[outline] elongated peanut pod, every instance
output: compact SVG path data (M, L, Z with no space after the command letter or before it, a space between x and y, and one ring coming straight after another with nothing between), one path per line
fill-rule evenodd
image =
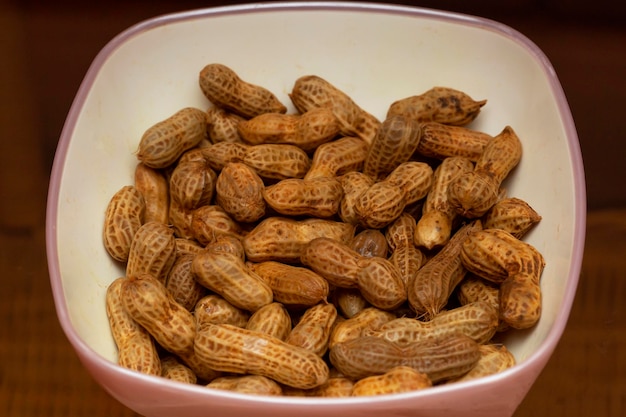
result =
M215 144L220 142L241 143L242 139L239 134L238 127L239 123L245 120L243 117L218 107L210 107L206 112L207 127L208 137L211 143Z
M292 320L287 310L284 305L278 302L273 302L260 308L251 315L244 328L255 331L264 333L277 338L284 341L289 335L292 329Z
M406 366L399 366L394 368L381 375L375 375L361 379L355 382L352 392L352 396L366 396L392 394L418 390L432 387L432 382L429 377L425 374Z
M173 265L168 274L166 282L166 288L177 302L191 312L197 303L207 292L205 288L199 284L191 270L191 267L195 254L176 255Z
M198 329L195 340L195 350L199 358L213 369L240 374L249 374L265 376L278 382L295 388L310 389L324 384L329 379L329 369L324 360L314 353L306 349L291 345L276 338L265 334L228 325L208 325Z
M199 73L199 85L206 98L214 104L222 108L246 118L251 118L264 113L285 113L287 109L277 98L274 94L265 88L242 80L232 69L222 64L213 63L205 66Z
M336 214L338 211L343 192L340 181L333 177L321 177L312 179L285 179L275 184L266 186L263 191L263 196L267 204L279 214L293 216L305 216L323 218L329 218Z
M495 203L493 207L486 213L484 220L484 227L487 229L495 228L504 230L510 233L517 238L520 239L535 225L541 221L541 216L524 200L512 197L510 198L505 198Z
M132 242L135 235L144 222L144 216L146 207L144 198L137 188L131 185L127 185L118 190L112 197L107 206L105 216L103 231L103 240L106 251L114 259L121 262L127 262Z
M253 169L243 163L228 163L221 171L217 178L215 186L215 191L216 195L215 200L233 219L240 222L249 223L257 221L265 215L266 205L263 195L264 185L263 181Z
M283 391L282 387L275 381L266 377L258 375L244 375L242 376L225 376L214 379L210 383L206 385L208 388L226 390L240 393L256 395L281 395Z
M134 185L138 191L142 194L146 205L144 222L153 221L158 221L167 225L169 216L168 210L169 208L169 186L164 174L160 171L149 167L142 163L138 163L135 169L134 178Z
M200 149L210 167L216 171L221 171L228 163L242 163L251 145L244 144L244 143L219 142L210 146Z
M343 221L354 225L358 224L359 219L355 209L356 202L362 193L371 187L375 182L368 176L358 171L352 171L354 172L349 172L339 177L343 190L343 197L341 201L338 214Z
M333 177L355 171L360 171L362 167L367 154L368 144L361 139L356 137L346 136L319 146L314 152L309 171L305 175L304 179L311 179L321 177Z
M137 231L132 242L126 267L126 275L131 276L146 273L150 274L164 285L176 258L176 246L174 230L161 222L152 221L143 224Z
M217 294L209 294L200 299L195 305L193 313L198 327L202 327L208 324L228 324L239 327L245 327L250 317L250 313L245 310L236 307Z
M417 147L416 152L423 156L443 160L449 157L463 157L475 162L479 159L483 152L486 145L494 137L484 132L461 126L455 126L434 122L425 122L420 125L420 136Z
M162 358L161 361L162 369L161 376L168 379L191 384L195 384L197 381L197 375L187 366L172 355L169 355Z
M296 146L287 144L262 144L248 147L243 158L243 162L256 171L258 175L264 178L274 179L303 178L308 171L311 165L311 160L304 150Z
M298 322L293 328L285 340L289 344L307 349L321 357L328 351L329 340L332 328L337 318L338 314L335 305L328 303L322 303L311 307L306 310Z
M385 311L375 307L370 306L363 309L357 313L352 317L337 323L333 329L331 335L329 342L329 347L332 348L335 344L345 342L359 337L364 335L368 332L374 332L386 323L396 319L395 315L391 312Z

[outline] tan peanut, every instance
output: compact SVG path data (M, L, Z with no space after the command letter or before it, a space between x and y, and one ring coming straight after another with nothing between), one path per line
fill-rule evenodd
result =
M308 75L297 79L289 96L293 104L300 113L304 113L314 108L327 108L332 110L340 124L340 133L344 136L358 136L370 145L381 123L378 119L358 106L348 95L326 80L318 76Z
M127 313L123 306L121 295L121 288L127 277L120 277L112 282L107 288L106 293L106 312L112 336L118 350L118 364L123 367L147 374L156 375L161 375L161 363L154 340L150 334Z
M245 327L246 329L264 333L282 340L286 340L292 329L292 323L291 318L284 305L278 302L273 302L260 308L251 315Z
M541 221L541 216L525 201L518 198L511 197L505 198L495 203L486 214L483 221L484 227L487 229L495 228L504 230L510 233L517 238L520 239L535 225Z
M169 186L170 197L178 202L182 208L189 210L193 210L204 205L210 204L214 196L217 174L209 167L204 159L200 160L190 160L176 164L170 177Z
M486 104L486 100L476 101L474 100L464 92L447 87L434 87L419 95L416 95L395 101L390 107L387 113L387 117L394 115L401 114L420 122L433 121L453 125L466 125L475 119L478 115L482 107Z
M216 201L234 220L246 223L255 222L265 215L266 205L263 195L264 185L263 181L253 169L242 163L229 163L222 170L217 178L215 190L216 192Z
M294 178L282 180L272 185L266 186L263 191L263 197L268 206L281 215L294 216L303 216L325 218L329 218L333 216L338 212L341 199L343 195L343 190L340 181L333 177L320 177L312 179L298 179Z
M388 226L385 233L385 237L391 250L391 254L388 259L398 268L400 272L405 285L408 285L409 281L427 261L426 255L413 244L413 237L416 225L415 218L406 212L400 215L393 223Z
M391 312L386 311L373 307L366 307L351 317L336 324L331 333L329 341L329 348L332 348L336 344L345 342L362 336L367 332L374 332L380 329L384 324L393 320L397 317Z
M359 290L354 288L335 288L332 293L332 301L337 307L339 312L346 318L351 318L364 309L371 306L369 302L364 298Z
M193 210L186 209L177 201L171 198L169 199L169 223L174 231L174 233L177 238L194 239L194 235L192 223Z
M377 229L364 229L356 234L350 245L352 249L359 253L361 256L370 257L374 257L374 256L386 258L389 250L387 240L381 230Z
M354 383L351 396L368 396L381 395L413 391L432 387L432 382L429 377L425 374L407 366L398 366L393 368L381 375L370 376L359 380Z
M175 163L184 152L196 146L207 137L205 112L195 108L187 107L178 111L169 117L148 128L141 137L136 155L139 161L152 168L166 168Z
M368 146L366 142L357 137L346 136L323 144L316 148L313 155L310 168L303 178L308 179L312 179L320 177L333 177L345 174L349 172L360 171L366 158Z
M248 147L242 162L254 169L257 174L263 178L274 179L303 178L308 171L311 165L311 160L304 150L296 146L287 144L261 144Z
M190 368L180 361L175 356L169 355L162 358L161 361L162 369L161 376L168 379L189 384L197 384L197 377L194 372Z
M137 231L132 242L126 267L126 275L130 276L148 272L162 283L165 283L170 270L176 258L176 245L173 229L160 222L152 221L143 224Z
M461 382L492 375L510 368L516 364L515 356L503 345L488 344L486 345L481 345L479 349L481 356L477 363L469 372L458 378L448 381L451 382Z
M339 212L339 216L344 222L356 225L359 221L359 218L356 212L355 207L356 202L362 193L363 193L373 185L374 181L368 176L358 171L352 171L354 172L349 172L339 177L343 191L343 197L340 203Z
M389 310L396 308L406 300L406 290L399 271L394 265L385 258L375 257L363 257L347 245L336 240L327 238L315 238L307 245L300 259L302 263L325 278L334 286L346 288L358 288L366 300L373 305L382 309Z
M209 294L200 299L195 305L193 313L199 328L208 324L228 324L239 327L245 327L250 317L250 313L234 306L219 295L213 294Z
M264 376L256 375L245 375L241 376L222 376L211 381L206 387L214 389L226 390L241 393L255 395L271 395L276 396L284 394L282 388L278 383L271 379Z
M417 222L416 228L414 234L414 241L417 246L428 249L441 248L449 241L454 224L458 217L457 213L449 203L448 198L448 186L457 177L473 170L474 166L469 159L462 157L446 157L434 171L433 179L433 183L424 203L421 216Z
M457 299L461 306L476 302L483 302L489 304L497 313L499 319L500 302L499 285L484 279L472 273L468 273L466 276L457 287L456 292ZM508 330L509 326L500 320L496 331L500 332Z
M476 363L480 357L479 346L469 337L459 334L429 339L425 341L401 346L385 339L373 336L364 336L334 345L330 350L330 361L341 373L350 378L360 379L375 375L383 374L398 366L407 366L419 372L427 374L429 378L434 383L457 377L469 371Z
M208 147L200 149L209 166L216 171L221 171L228 163L242 163L251 145L235 142L218 142Z
M500 289L500 318L505 323L516 329L524 329L534 326L540 318L542 310L542 294L540 284L540 280L545 264L545 260L539 251L531 245L516 238L508 232L498 229L487 229L471 235L464 243L461 253L462 262L468 270L486 279L493 280L494 276L501 280Z
M300 114L266 113L240 123L238 127L240 135L245 142L253 145L264 144L287 144L295 146L305 151L312 151L321 145L335 138L340 130L340 124L332 110L328 108L313 108Z
M474 218L481 217L498 201L500 188L502 182L519 162L522 155L522 147L519 138L510 126L506 126L502 132L489 141L480 157L477 161L473 171L460 175L448 185L448 200L457 213L463 217Z
M161 171L151 168L142 163L138 163L135 168L134 177L134 185L137 190L143 197L145 204L145 209L144 222L157 221L167 224L169 216L169 187L168 182L164 175Z
M107 206L105 213L103 232L103 240L104 246L108 254L114 259L121 262L127 262L134 236L144 222L144 216L146 207L144 199L141 193L132 185L127 185L118 190L111 198Z
M432 186L434 173L432 168L427 164L423 162L413 161L407 161L395 167L384 180L385 181L397 186L401 189L404 194L404 200L407 205L413 204L427 196Z
M194 239L204 246L214 241L221 236L230 236L239 238L243 236L244 232L241 226L219 205L204 205L192 211L191 228Z
M371 177L376 181L381 180L385 177L400 164L408 161L414 153L417 147L420 134L419 123L402 115L395 115L385 119L382 123L368 149L366 157L363 166L363 172L367 175Z
M497 330L498 322L498 311L493 308L491 304L481 301L477 301L442 312L429 321L422 321L410 318L400 317L385 323L377 330L368 329L364 335L374 335L401 345L419 342L436 337L441 337L457 333L465 335L479 344L483 344L491 340Z
M265 88L248 82L243 80L230 68L222 64L214 63L206 65L200 72L199 77L199 86L203 93L210 102L224 109L239 115L247 119L257 116L264 113L285 113L287 109L278 99L274 94Z
M229 112L219 107L211 107L206 110L207 131L210 142L214 144L221 142L238 143L242 142L238 129L238 124L246 119L234 113Z
M260 278L246 266L245 262L236 254L206 250L194 257L192 265L192 270L200 284L210 290L220 295L234 306L249 311L253 312L273 301L272 289Z
M327 352L329 342L330 334L338 314L335 306L330 303L321 303L307 309L296 325L293 328L285 340L289 344L301 347L311 351L321 357Z
M238 236L229 234L222 234L215 237L215 240L207 244L205 248L215 253L227 253L232 254L238 257L243 261L245 261L245 254L242 242Z
M474 162L478 160L482 154L487 143L493 139L493 136L481 131L473 130L463 126L456 126L433 122L425 122L420 125L421 133L416 152L423 156L442 160L448 157L462 157Z
M279 217L273 216L263 220L242 239L247 259L252 262L275 261L290 263L295 263L299 262L301 254L310 241L318 237L326 237L347 243L351 241L354 235L355 226L347 223L324 219L312 218L297 220L285 217Z
M204 249L204 247L194 240L190 239L175 237L176 253L176 257L181 256L187 254L194 254L198 253Z
M319 275L309 269L298 266L286 264L274 261L268 261L257 263L249 263L248 266L253 271L272 289L274 300L288 306L301 307L309 307L326 301L329 294L329 285L327 281Z
M453 235L448 243L419 269L416 274L412 276L407 285L408 299L411 308L419 315L423 315L429 318L435 317L447 304L451 294L467 272L461 260L461 253L464 242L474 231L481 230L482 226L478 219L463 226Z
M406 207L405 194L403 190L398 186L386 181L381 181L375 183L362 193L358 197L355 202L354 209L359 223L362 227L376 229L382 228L388 225L399 217Z
M212 368L221 371L242 374L249 374L265 376L278 382L295 388L310 389L324 384L329 379L329 369L325 361L314 353L306 349L291 345L276 338L262 333L239 328L226 325L208 325L198 329L195 341L195 350L199 358Z
M195 256L193 253L177 256L168 274L167 279L165 284L167 289L175 301L191 312L197 303L206 293L206 289L197 282L191 268L192 263Z

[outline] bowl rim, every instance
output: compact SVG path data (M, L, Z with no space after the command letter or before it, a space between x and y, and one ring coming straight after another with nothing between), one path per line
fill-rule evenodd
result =
M157 385L173 383L178 388L203 395L229 397L254 403L327 405L347 404L373 400L367 397L347 398L314 398L254 396L219 390L208 390L204 387L170 381L125 369L103 357L89 346L73 328L63 289L57 245L57 220L60 188L64 170L64 165L74 129L90 89L103 65L116 49L127 40L142 33L168 24L197 19L204 19L226 15L289 11L347 11L392 14L440 20L461 25L477 27L494 32L513 41L523 48L539 62L549 82L565 130L574 180L574 236L566 288L561 305L544 341L524 361L522 366L518 365L497 374L471 381L439 386L424 390L374 397L377 403L405 397L417 398L461 390L469 386L497 384L528 367L535 367L540 373L564 332L575 296L581 271L586 229L586 195L584 169L578 135L566 97L552 65L546 55L534 42L518 31L502 23L486 18L460 13L422 7L370 2L324 1L280 1L263 3L250 3L195 9L165 14L144 20L126 29L111 39L97 54L88 69L78 89L63 126L55 154L51 171L47 198L45 234L47 259L50 281L57 317L64 333L82 361L89 360L94 366Z

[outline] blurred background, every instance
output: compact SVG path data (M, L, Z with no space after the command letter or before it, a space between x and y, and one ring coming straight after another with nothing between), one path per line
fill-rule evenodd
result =
M118 33L143 20L170 12L243 2L214 1L112 0L100 3L69 0L0 0L0 270L3 284L0 301L0 416L135 416L96 385L81 366L57 322L49 286L45 254L45 209L48 180L57 142L72 101L93 58ZM623 182L626 178L626 103L626 3L609 0L473 0L426 0L393 2L471 14L497 20L521 32L540 47L554 66L569 102L578 131L586 172L589 217L582 278L570 321L557 351L515 416L555 415L608 417L626 415L626 309L621 300L626 294L623 276L626 271L626 194Z

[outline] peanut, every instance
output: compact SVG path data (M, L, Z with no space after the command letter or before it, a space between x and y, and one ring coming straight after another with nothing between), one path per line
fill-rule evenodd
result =
M323 218L330 218L338 212L340 203L343 193L340 181L333 177L321 177L312 179L296 179L296 178L281 180L275 184L266 186L263 192L263 197L268 206L278 213L283 215L294 216L305 216Z
M457 287L456 293L457 299L461 306L480 301L489 304L499 317L500 304L499 285L481 278L472 273L468 273L461 283ZM499 323L496 332L502 332L508 330L510 327L499 319Z
M200 252L204 248L197 241L190 239L175 237L176 255L178 257L187 254L195 254Z
M227 164L236 162L240 163L243 162L250 146L246 144L235 142L219 142L202 149L201 151L210 167L216 171L221 171Z
M290 178L303 178L308 171L311 165L311 160L305 151L294 145L282 144L262 144L248 147L242 162L252 168L257 174L263 178L280 180Z
M298 322L293 328L285 340L288 344L300 347L311 351L321 357L327 352L331 330L334 324L338 314L335 306L329 303L325 304L322 303L308 308Z
M283 391L280 385L271 379L264 376L256 375L244 375L242 376L225 376L214 379L210 383L206 385L208 388L232 391L240 393L256 395L281 395Z
M121 289L126 277L120 277L112 282L107 288L106 295L106 312L114 342L118 350L118 364L123 367L147 374L156 375L161 375L161 363L154 340L150 334L127 313L123 306L121 296Z
M445 306L455 288L464 277L467 272L461 260L461 253L464 241L474 232L482 228L480 221L476 220L463 226L455 233L447 244L410 278L407 287L409 304L416 313L431 318L435 317Z
M348 95L321 77L313 75L307 75L297 79L289 96L293 104L301 114L315 108L327 108L331 110L338 120L340 125L340 133L344 136L356 136L362 139L368 144L372 143L374 137L380 125L380 121L357 105Z
M265 376L278 382L295 388L308 389L317 387L325 383L329 377L329 369L324 360L309 350L291 345L276 338L265 334L228 325L214 325L210 324L198 329L195 340L195 350L199 358L211 368L221 371L242 374L249 374Z
M337 307L340 313L347 318L351 318L367 307L371 306L364 298L358 289L350 288L335 288L332 294L332 298L333 302Z
M502 132L489 141L477 162L473 171L460 175L449 184L448 191L448 200L457 213L464 217L473 218L481 217L499 200L499 189L502 182L519 162L522 154L521 142L516 134L510 126L506 126Z
M194 238L201 244L205 246L214 241L221 236L230 236L239 238L243 236L244 232L240 225L219 205L204 205L192 211L191 228Z
M152 168L165 168L171 166L187 150L196 146L207 137L205 112L196 108L188 107L182 109L165 119L148 128L142 135L136 155L139 161Z
M278 302L273 302L262 307L252 314L246 324L245 329L264 333L282 340L286 340L292 329L292 323L291 318L284 305Z
M433 383L461 376L472 368L480 358L479 345L465 335L454 334L454 335L429 339L423 342L407 344L403 346L375 336L364 336L334 345L330 350L330 361L341 373L350 378L357 379L383 374L398 366L407 366L421 373L425 373Z
M429 250L435 248L441 248L449 241L454 223L458 216L453 207L449 204L448 197L448 190L449 184L462 174L472 171L474 167L472 163L469 159L462 157L446 157L434 171L432 187L428 193L422 210L422 214L417 223L414 235L414 241L417 246L422 247Z
M234 113L229 112L219 107L210 107L206 112L207 131L210 142L214 144L221 142L238 143L242 142L238 129L238 124L245 120L244 118Z
M419 95L412 96L393 102L388 110L387 117L399 114L404 115L420 122L433 121L453 125L466 125L475 119L478 115L482 107L486 104L486 100L476 101L465 93L461 91L446 87L434 87Z
M178 202L183 209L189 210L193 210L204 205L210 204L214 196L217 174L209 167L204 159L200 160L190 160L176 164L172 172L169 183L170 197Z
M354 383L351 396L367 396L391 394L418 390L432 387L432 382L426 374L415 370L407 366L398 366L393 368L381 375L370 376L359 380Z
M173 229L162 223L153 221L143 224L137 231L132 242L126 267L126 275L131 276L144 273L148 273L164 284L176 258L176 245Z
M351 244L351 248L362 256L367 257L374 257L374 256L386 258L389 250L387 241L384 234L378 229L365 229L356 234Z
M376 181L381 180L400 164L408 161L416 150L420 134L419 124L415 121L402 115L395 115L385 119L382 123L368 149L366 157L363 166L363 172Z
M486 229L496 228L504 230L510 233L517 238L520 239L535 225L541 221L541 217L528 203L521 199L512 197L510 198L505 198L495 203L485 215L483 222Z
M289 306L300 307L304 306L309 307L326 301L329 293L329 284L325 279L309 269L305 268L273 261L267 261L258 263L249 263L249 268L257 274L272 290L274 300Z
M314 218L309 218L302 220L273 216L263 220L248 233L242 240L247 259L252 262L275 261L290 263L296 263L300 261L300 256L309 242L318 237L328 237L346 243L350 242L354 235L354 226L346 223L330 220Z
M209 294L200 299L195 305L193 313L199 328L208 324L228 324L239 327L245 327L250 317L250 313L234 306L220 296L215 294Z
M174 356L169 355L161 359L162 370L161 375L165 378L176 381L191 384L197 384L197 377L193 371L188 367L181 362Z
M145 204L145 209L144 222L157 221L167 224L169 216L168 210L169 204L169 186L165 177L161 171L149 167L139 162L135 168L134 179L134 185L137 190L143 197Z
M358 197L355 202L354 210L360 225L365 228L380 229L388 225L400 216L406 206L405 195L403 190L399 186L386 181L381 181L375 183L362 193Z
M240 135L245 142L253 145L264 144L287 144L296 146L305 151L311 151L336 137L340 130L339 122L330 108L312 108L300 114L291 114L269 113L263 114L246 121L241 122L238 127Z
M266 204L263 197L264 184L262 180L253 169L242 163L229 163L222 170L218 176L215 189L216 193L216 201L234 220L246 223L255 222L265 215L266 208Z
M225 234L217 235L213 241L207 244L205 248L215 253L229 253L234 255L238 257L243 261L245 261L245 254L244 250L243 245L239 237L235 235Z
M385 181L397 186L401 189L404 194L404 202L408 205L415 203L427 196L431 189L433 181L433 169L427 164L423 162L413 161L408 161L400 164L395 167L384 180Z
M433 122L425 122L420 125L421 134L417 146L416 152L423 156L443 160L448 157L462 157L474 162L478 160L482 154L487 143L493 139L493 136L481 131L473 130L463 126L456 126Z
M510 368L516 364L515 356L503 345L488 344L479 346L479 350L481 355L477 363L469 372L458 378L450 380L449 382L459 382L471 380L482 377L492 375Z
M413 242L413 237L416 224L415 218L406 212L399 216L393 223L388 226L385 233L385 237L391 250L391 255L388 259L399 269L404 283L408 285L409 281L427 261L426 255L415 246Z
M168 212L169 214L169 221L174 231L175 236L179 238L192 239L194 238L194 233L192 225L193 210L185 209L179 202L174 199L170 198L170 203Z
M340 203L339 212L339 216L344 222L356 225L359 221L359 218L356 212L355 207L356 202L362 193L363 193L373 185L374 181L368 176L358 171L352 171L354 172L349 172L339 177L343 191L343 197Z
M191 267L195 254L187 254L185 255L177 256L168 274L167 279L165 284L168 291L172 296L176 302L191 312L197 303L206 293L206 289L197 282L194 275L191 270Z
M144 222L144 216L146 207L144 198L137 188L131 185L123 186L123 187L114 194L108 203L105 214L103 233L103 240L104 246L108 254L114 259L121 262L127 262L134 236Z
M273 93L263 87L244 81L230 68L221 64L214 63L206 65L200 72L199 77L199 85L203 93L209 101L219 107L248 119L264 113L285 113L287 109L277 98Z
M320 177L333 177L355 171L360 171L362 167L367 154L368 144L361 139L356 137L346 136L321 145L315 149L310 168L303 178L308 179L312 179Z
M329 348L332 348L336 344L345 342L349 340L355 339L363 335L367 332L373 332L378 330L386 323L396 319L393 313L373 307L366 307L349 318L336 324L331 334L329 341Z
M333 398L342 397L347 397L351 396L354 383L348 378L337 376L331 376L327 382L318 387L307 390L291 390L291 392L286 395L295 395L293 391L298 391L300 396Z

